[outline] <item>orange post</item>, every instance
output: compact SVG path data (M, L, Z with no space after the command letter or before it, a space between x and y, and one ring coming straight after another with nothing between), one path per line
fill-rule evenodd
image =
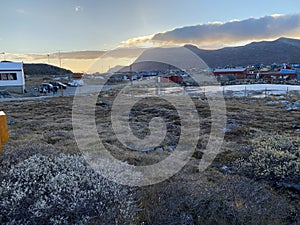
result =
M9 137L8 136L8 130L6 118L6 114L2 111L0 111L0 155L2 151L2 143L4 142L8 142Z

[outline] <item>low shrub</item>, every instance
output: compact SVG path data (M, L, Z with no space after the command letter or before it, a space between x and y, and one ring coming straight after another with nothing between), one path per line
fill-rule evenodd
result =
M247 224L249 225L254 224L296 224L300 221L294 208L289 206L288 201L283 197L278 196L272 193L262 184L244 177L234 176L226 176L224 180L218 185L214 186L202 184L200 186L190 183L183 183L177 182L176 184L166 183L150 187L146 187L141 190L145 199L140 204L144 210L140 212L140 222L144 224L199 224L212 225L216 224L225 225L230 224L234 225Z
M81 156L61 154L53 157L49 157L41 155L34 155L18 164L9 171L4 178L0 186L0 224L89 224L93 223L110 224L124 224L133 222L136 207L132 193L128 187L118 185L102 177L89 167Z
M249 156L244 159L238 161L237 165L240 173L246 174L257 179L262 179L274 182L279 182L296 183L300 181L300 137L294 137L283 135L271 135L254 139L251 144L252 146Z

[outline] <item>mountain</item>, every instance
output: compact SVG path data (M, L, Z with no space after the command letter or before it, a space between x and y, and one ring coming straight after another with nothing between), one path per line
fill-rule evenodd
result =
M39 63L35 64L29 64L25 63L23 67L24 69L24 74L27 75L64 75L72 73L72 71L66 69L51 65Z
M243 66L259 64L286 63L291 63L300 62L300 40L296 39L284 38L280 38L274 41L269 41L253 42L244 46L234 47L228 47L216 50L206 50L200 49L195 46L191 45L185 45L185 47L191 50L205 61L209 67L224 67L228 65L239 65Z
M170 70L179 69L185 69L200 68L204 69L208 67L200 60L198 56L197 56L185 47L181 47L163 48L151 48L144 51L135 61L132 65L132 71L136 72L147 71L160 71L165 72ZM122 72L129 71L130 69L127 65L119 71Z
M149 71L153 70L160 71L165 71L176 68L172 66L180 68L189 68L204 67L203 65L199 65L200 59L193 55L195 54L201 58L208 66L213 68L229 66L244 66L260 64L264 64L269 65L275 63L281 64L282 63L300 63L300 40L287 38L280 38L274 41L269 41L253 42L244 46L230 47L214 50L208 50L200 49L193 45L185 45L184 47L166 48L151 48L144 51L132 65L132 71L138 72L141 71ZM131 69L128 67L119 68L117 69L121 72L129 71ZM194 54L188 54L187 49L191 50Z
M169 65L169 64L157 62L151 61L146 61L144 62L136 62L132 64L132 68L131 68L133 72L153 71L166 71L174 69L178 69L177 67ZM116 71L113 72L130 72L130 67L128 66L124 66L120 68Z

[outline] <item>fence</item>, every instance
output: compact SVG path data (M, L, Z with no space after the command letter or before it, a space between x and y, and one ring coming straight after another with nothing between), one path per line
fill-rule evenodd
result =
M285 96L300 95L300 86L296 85L283 85L261 84L256 84L254 85L241 85L219 86L212 86L192 87L174 86L164 87L156 86L148 87L150 86L142 87L130 87L126 90L122 90L122 94L129 95L137 97L139 96L141 97L165 95L188 95L194 97L204 97L214 92L218 92L222 93L224 97L263 98L273 96Z

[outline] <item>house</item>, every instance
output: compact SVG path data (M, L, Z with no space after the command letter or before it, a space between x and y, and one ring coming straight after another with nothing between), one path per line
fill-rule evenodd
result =
M291 66L293 69L300 69L300 63L292 63Z
M281 72L282 77L287 78L285 79L289 78L287 79L293 79L297 78L298 72L296 70L290 69L281 69L280 74Z
M174 75L166 75L168 76L163 76L163 82L168 82L181 83L183 82L183 78L182 76Z
M245 68L225 68L223 69L216 69L213 71L214 75L214 76L218 77L216 78L221 77L232 76L237 79L242 79L246 78L247 74L247 69Z
M84 75L83 73L73 73L73 79L81 79L85 76Z
M139 72L139 75L142 77L157 76L158 74L158 72L156 71L143 71Z
M18 93L24 93L25 89L25 82L23 66L23 62L14 62L2 61L4 62L0 62L0 90L5 90Z
M297 78L298 74L299 74L298 71L289 69L281 69L280 71L274 72L269 72L259 73L259 77L261 78L265 78L282 79L293 79Z

